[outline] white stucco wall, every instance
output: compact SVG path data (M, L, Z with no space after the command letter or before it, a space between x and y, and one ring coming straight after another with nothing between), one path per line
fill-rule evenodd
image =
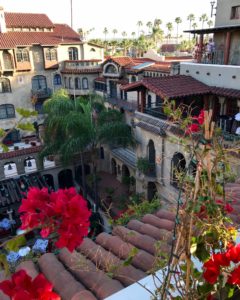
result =
M239 25L239 19L231 19L231 8L234 6L240 6L240 0L218 0L217 3L216 18L215 22L215 26L237 25Z
M181 64L180 75L187 75L192 77L208 85L227 88L240 89L240 66L223 65L219 65L203 64L183 62Z

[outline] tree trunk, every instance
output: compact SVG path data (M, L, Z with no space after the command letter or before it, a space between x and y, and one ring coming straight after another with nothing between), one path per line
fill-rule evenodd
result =
M86 184L85 170L84 163L83 154L84 153L80 152L81 167L82 173L82 184L83 192L83 196L86 200L87 197L86 186Z

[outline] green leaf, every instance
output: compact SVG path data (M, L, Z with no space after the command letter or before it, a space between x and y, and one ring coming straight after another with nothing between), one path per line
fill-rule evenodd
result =
M199 295L204 294L206 294L212 291L214 287L214 286L208 283L204 283L203 285L198 285L197 289L199 293Z
M32 124L29 122L25 123L22 123L18 124L17 128L18 128L25 131L35 131L35 129L33 125L34 124Z
M196 252L197 248L197 243L193 243L191 246L190 251L191 254L194 254Z
M0 137L3 137L6 133L4 129L0 128Z
M230 288L228 292L228 298L230 298L234 295L234 291L235 289L234 288Z
M6 243L5 248L6 250L10 251L14 251L14 252L18 251L20 247L26 245L26 240L25 236L18 236L14 238L13 238Z
M33 111L21 108L17 108L16 110L22 117L27 118L35 116L39 115L38 114L38 112L37 111Z
M9 265L7 261L6 255L2 253L1 255L0 253L0 269L3 269L5 271L6 275L10 273L9 269Z
M9 150L8 146L2 143L1 142L1 146L3 150L3 152L8 152Z
M196 253L195 251L195 256L202 262L204 262L209 259L210 255L208 250L206 248L204 243L199 243L197 246Z

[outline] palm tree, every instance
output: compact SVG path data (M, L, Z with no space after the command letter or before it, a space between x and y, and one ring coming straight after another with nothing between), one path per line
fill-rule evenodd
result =
M109 33L107 28L105 27L103 31L103 33L105 36L105 43L106 41L106 37L108 33Z
M96 170L97 172L96 162L98 150L101 145L107 144L111 146L126 146L133 142L132 134L129 126L124 121L121 113L115 110L107 111L102 103L96 95L90 95L89 100L78 98L73 102L64 90L60 90L53 95L51 99L44 103L44 109L47 114L45 122L45 128L44 147L41 153L42 157L52 154L59 155L64 164L71 162L76 154L80 154L80 158L82 169L82 183L85 196L86 196L85 181L84 158L84 153L88 151L91 155L94 175L94 179L96 179ZM98 207L97 194L97 182L95 181L95 202Z
M198 27L197 23L193 23L192 26L192 27L194 30Z
M162 20L161 19L157 19L157 17L154 21L154 25L152 26L156 27L160 27L161 23L162 25Z
M209 27L210 28L213 26L213 22L210 18L207 22L207 24Z
M189 22L189 30L191 30L191 26L192 22L196 19L195 18L194 14L189 14L187 18L187 19ZM190 32L189 34L189 42L190 40Z
M125 31L124 32L123 30L122 35L124 39L127 35L127 32Z
M143 22L142 21L138 21L137 23L138 29L138 38L140 35L140 27L144 26L143 25Z
M200 18L199 19L202 23L202 29L204 26L204 24L207 20L208 22L208 19L207 14L202 14Z
M167 36L168 40L169 43L169 39L171 38L171 33L173 29L173 24L170 22L169 21L166 25L168 32Z
M153 25L151 21L150 21L148 22L147 22L146 26L148 27L149 31L150 34L153 26Z
M131 35L133 39L135 39L136 33L134 32L132 32Z
M113 29L113 32L112 30L114 37L115 40L115 36L118 32L117 29Z
M180 17L176 17L178 18L175 18L175 22L177 25L177 45L178 43L178 27L181 22L182 24L182 19Z

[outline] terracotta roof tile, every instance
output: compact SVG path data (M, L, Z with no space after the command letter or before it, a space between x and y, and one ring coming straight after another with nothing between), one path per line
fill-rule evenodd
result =
M100 82L104 82L105 83L106 82L106 78L102 77L97 77L97 79L96 77L94 81Z
M18 47L22 46L41 45L48 45L71 44L80 44L81 42L78 34L74 31L67 25L63 24L55 24L53 32L14 32L0 33L0 49L6 49Z
M21 13L5 12L5 16L6 26L8 28L16 27L41 28L52 28L55 26L54 25L51 21L46 14L28 13Z
M36 146L34 147L33 147L22 149L17 150L13 151L6 152L4 153L0 153L0 159L7 159L24 155L32 154L33 153L37 153L41 151L42 150L42 146Z
M127 85L121 87L121 89L127 91L134 90L141 86L143 86L158 95L162 98L177 98L187 96L201 95L205 94L210 93L210 87L195 79L189 76L181 75L174 76L163 77L153 78L145 78L139 82L131 83Z
M87 68L75 69L70 69L64 68L66 69L61 70L61 73L66 74L82 74L86 73L91 74L89 73L96 74L94 73L99 73L103 70L101 68L97 68L93 67L94 68L88 67L89 68L85 67Z
M104 64L105 63L110 60L114 62L123 67L129 66L130 65L134 65L134 62L132 58L127 56L126 57L122 56L123 57L109 57L105 60Z
M222 96L231 98L235 98L239 99L240 97L240 90L226 88L218 87L211 87L211 93L218 96Z
M66 249L62 249L57 256L51 253L44 254L37 263L40 270L53 285L55 291L60 295L62 300L101 300L119 291L125 287L147 276L147 271L153 267L155 259L154 255L160 250L155 246L158 240L162 241L160 249L165 252L170 250L166 237L172 233L162 228L171 228L172 221L170 220L173 216L167 212L165 217L164 210L160 215L161 219L156 216L150 214L143 218L141 222L133 219L128 225L135 224L135 231L122 226L117 226L113 228L112 235L108 233L101 233L94 241L86 237L83 242L72 254ZM36 276L36 269L32 262L24 262L17 269L24 268L32 277ZM129 266L123 266L124 260L128 258L133 246L139 250ZM155 227L147 222L154 223ZM106 273L112 273L111 277ZM0 298L6 300L10 300L7 298Z

